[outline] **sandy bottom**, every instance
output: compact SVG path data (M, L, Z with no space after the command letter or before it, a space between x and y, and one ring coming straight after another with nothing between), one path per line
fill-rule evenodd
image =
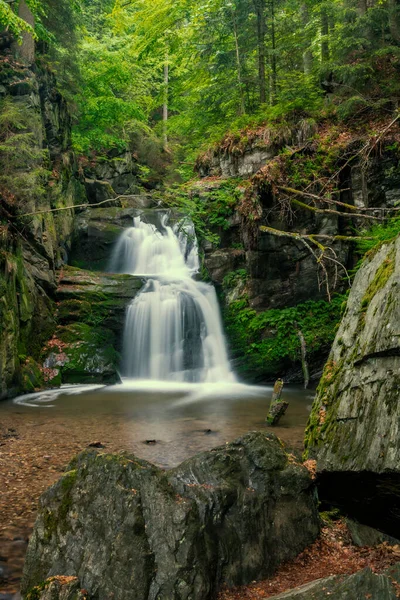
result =
M116 390L93 389L80 394L62 395L56 398L42 395L33 398L25 397L19 402L4 402L0 404L0 599L9 598L18 591L27 544L36 516L38 500L43 491L58 479L73 456L87 448L91 444L101 443L108 452L127 451L165 468L171 468L190 456L233 440L249 431L266 429L265 420L271 394L271 388L251 388L247 386L209 386L203 389L194 386L188 390L179 386L150 387L144 384L133 390L129 385L121 386ZM273 431L295 452L301 452L304 432L313 396L297 388L287 388L284 396L290 403L287 414Z

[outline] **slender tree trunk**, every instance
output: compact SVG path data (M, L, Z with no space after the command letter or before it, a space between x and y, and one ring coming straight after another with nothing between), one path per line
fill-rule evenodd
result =
M311 48L311 41L306 33L307 47L303 54L303 70L306 75L310 75L312 71L313 65L313 54ZM302 21L303 27L305 31L309 23L309 12L307 4L303 3L301 6L301 11Z
M266 45L265 41L266 35L265 8L265 0L253 0L257 19L258 56L258 80L260 97L260 101L262 104L266 103Z
M400 42L400 25L399 21L400 11L399 0L389 0L389 25L391 36L395 42Z
M367 4L367 0L358 0L357 6L357 10L360 16L364 16L367 12L368 7Z
M29 65L33 65L35 58L35 42L32 36L29 32L22 32L22 44L15 43L13 47L14 52L17 58ZM25 0L20 0L18 11L18 16L21 18L34 28L35 26L35 20L33 15Z
M277 84L277 68L276 45L275 18L275 5L274 0L271 0L271 44L272 48L270 65L271 69L270 84L270 103L272 106L276 104Z
M169 57L168 50L166 50L166 53L164 67L164 91L163 114L163 142L164 150L168 150L168 120L169 114L168 107L169 85Z
M303 334L301 330L296 326L296 330L300 341L301 351L301 358L302 366L304 381L304 388L306 389L308 388L310 376L309 375L309 370L307 358L307 351L306 342Z
M234 14L232 12L232 18L234 35L235 43L236 54L237 70L237 75L239 88L240 106L240 114L243 115L246 113L244 97L244 92L243 88L242 75L241 61L239 44L238 35L238 29L236 19Z
M321 23L321 62L324 63L328 62L330 57L329 42L329 18L325 8L321 8L321 20L320 25Z

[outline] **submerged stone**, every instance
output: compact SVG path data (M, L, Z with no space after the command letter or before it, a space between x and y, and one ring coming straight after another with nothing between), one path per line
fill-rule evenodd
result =
M222 583L237 585L270 575L281 563L294 557L315 540L319 530L319 524L315 491L308 472L304 467L290 462L282 444L273 434L250 433L230 444L199 455L167 473L131 455L110 455L89 451L82 453L71 463L69 472L42 496L38 517L28 550L24 573L23 594L50 576L65 575L77 577L90 596L98 599L131 600L179 599L204 600L213 598Z

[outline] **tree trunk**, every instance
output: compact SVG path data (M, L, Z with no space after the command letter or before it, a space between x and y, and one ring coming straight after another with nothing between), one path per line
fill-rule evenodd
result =
M321 8L321 13L321 62L324 63L328 62L330 57L329 42L329 18L325 8Z
M253 0L257 19L257 28L258 50L258 81L260 97L260 101L262 104L266 103L266 45L265 41L266 35L265 8L265 0Z
M35 42L30 32L22 32L22 44L15 43L13 47L14 52L17 58L28 65L33 65L35 58ZM18 11L18 16L34 28L35 26L35 20L33 15L25 0L20 0Z
M163 114L163 146L165 151L168 150L168 106L169 84L169 57L167 49L165 58L164 69L164 91Z
M304 381L304 388L306 389L308 388L310 376L309 375L309 370L307 358L307 349L305 339L303 334L301 330L295 325L300 342L301 348L301 358L302 366Z
M243 89L242 76L241 61L239 44L238 35L238 31L236 19L234 14L232 12L232 19L234 35L235 43L236 54L237 70L237 74L239 89L240 107L239 112L240 110L240 115L244 115L246 111L245 108L244 93Z
M306 75L310 75L312 71L313 63L313 54L311 48L311 41L308 34L306 32L306 39L307 47L303 54L303 70ZM305 32L309 22L309 12L308 5L304 2L301 6L301 10L302 24Z
M357 10L360 16L364 16L367 12L368 7L367 4L367 0L358 0L357 6Z
M391 36L395 42L400 42L400 29L399 18L400 8L398 0L389 0L389 25Z
M271 42L272 48L270 65L271 69L270 84L270 103L272 106L276 104L277 81L277 70L276 47L275 20L275 7L274 0L271 0Z

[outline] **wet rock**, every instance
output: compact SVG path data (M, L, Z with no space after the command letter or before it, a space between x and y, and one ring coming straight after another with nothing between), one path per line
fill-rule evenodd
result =
M204 600L213 598L221 583L242 584L270 575L281 563L294 557L317 537L319 529L315 492L308 471L303 467L289 462L282 443L273 434L251 433L232 443L190 459L175 469L165 472L131 455L107 455L92 451L81 454L71 463L69 472L41 497L39 514L27 553L22 589L24 593L51 575L66 575L78 577L82 586L99 600L105 600L112 597L116 600L148 600L158 598Z
M53 386L63 383L114 383L119 381L119 367L126 308L140 290L143 284L140 278L122 274L110 274L98 273L65 266L62 271L56 296L58 303L57 317L59 324L52 338L47 342L41 356L42 363L47 384Z
M400 537L400 442L399 429L400 407L400 339L398 327L400 320L400 237L396 241L383 245L374 255L367 258L355 279L350 295L345 315L339 329L317 393L306 434L306 451L309 457L317 459L320 491L322 499L345 508L348 513L364 523L382 530L395 537Z
M395 566L381 574L375 574L368 568L349 576L335 576L318 580L279 595L271 597L270 600L362 600L368 599L385 600L396 600L398 597L398 592L400 580L400 566Z

